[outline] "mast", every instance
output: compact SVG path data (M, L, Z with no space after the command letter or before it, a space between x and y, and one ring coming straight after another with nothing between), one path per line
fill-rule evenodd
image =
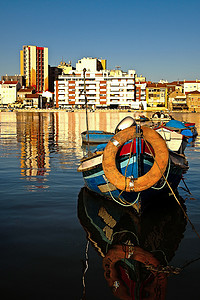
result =
M87 139L87 144L88 152L88 156L91 156L89 144L89 132L88 117L88 107L87 100L86 91L86 87L85 78L86 68L83 69L84 83L84 90L85 100L86 116L86 123Z

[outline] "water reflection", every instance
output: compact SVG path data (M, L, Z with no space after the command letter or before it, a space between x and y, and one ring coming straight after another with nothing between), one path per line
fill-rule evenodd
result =
M0 156L8 157L9 156L18 156L20 172L22 178L32 182L38 181L38 187L42 186L41 183L48 179L50 174L58 164L63 169L76 169L82 156L82 152L86 152L87 149L81 148L81 132L86 130L85 111L76 113L62 112L0 112ZM130 115L136 118L137 112L120 112L118 113L110 111L104 112L99 111L88 115L90 129L109 131L114 131L116 126L125 116ZM173 114L176 119L196 122L198 131L200 114L190 114ZM195 149L199 142L199 138L196 139L195 144Z
M44 112L46 113L36 112L0 112L0 155L9 156L13 156L13 155L19 159L19 164L21 177L33 183L37 181L37 187L47 188L49 185L43 185L52 171L52 164L55 162L59 164L62 169L75 169L82 154L80 143L80 136L81 126L79 122L77 124L77 117L75 114ZM34 191L34 185L29 189Z
M133 210L122 207L112 202L96 196L85 188L82 188L79 194L78 203L78 215L80 222L87 234L87 238L102 258L104 276L114 295L120 299L165 299L167 280L167 276L179 273L181 270L168 266L174 255L183 237L187 222L180 207L172 196L164 196L165 206L161 205L159 199L155 199L151 207L146 210L141 217L137 216ZM178 200L183 201L180 195ZM182 202L183 207L186 208Z

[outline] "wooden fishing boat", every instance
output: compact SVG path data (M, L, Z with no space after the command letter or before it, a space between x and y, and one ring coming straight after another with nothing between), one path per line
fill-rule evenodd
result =
M155 112L151 117L150 120L154 122L163 122L170 121L172 118L172 116L165 112L159 111Z
M81 133L82 141L83 144L87 144L89 142L91 144L98 144L107 143L114 135L114 133L110 132L94 130L88 130L90 131L85 131Z
M181 179L183 173L188 169L188 165L184 155L169 150L164 140L159 133L149 127L134 125L118 131L108 143L103 151L97 151L82 159L77 171L82 172L85 183L88 188L94 192L125 206L133 206L139 213L141 209L141 203L145 197L149 199L165 191L170 191L169 185L175 191ZM123 121L119 127L123 129Z
M140 116L136 116L135 120L138 122L146 122L151 120L146 116L144 115L138 115Z
M124 119L116 126L115 133L97 130L87 130L81 133L82 141L83 144L103 144L108 142L114 135L117 132L135 124L136 124L135 120L131 117L127 117Z
M154 128L162 137L165 141L169 150L177 152L181 154L184 154L185 149L188 143L188 138L181 134L171 129L164 126L165 125L161 125Z
M189 142L198 135L197 129L196 128L195 123L182 122L177 120L171 120L165 124L165 127L170 129L183 135L189 139L190 139Z

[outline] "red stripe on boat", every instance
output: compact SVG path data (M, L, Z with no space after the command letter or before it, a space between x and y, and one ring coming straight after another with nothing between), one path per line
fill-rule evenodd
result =
M145 143L143 139L141 139L141 153L144 153L152 155L152 152L154 156L155 155L154 151L151 145L150 146L149 142L147 147L146 141ZM131 147L131 143L133 142L128 142L130 143L125 144L120 148L119 153L120 156L127 155L130 153ZM135 154L136 152L136 141L134 140L132 147L132 153Z

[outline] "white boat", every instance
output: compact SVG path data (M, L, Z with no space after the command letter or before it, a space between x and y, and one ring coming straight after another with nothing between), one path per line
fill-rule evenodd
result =
M186 138L181 134L169 129L164 126L160 126L154 129L162 136L162 137L165 141L169 150L177 152L181 154L183 154L188 142L188 139Z
M164 112L161 111L161 112L158 111L154 113L150 119L151 121L156 122L166 122L171 120L172 118L168 113Z

